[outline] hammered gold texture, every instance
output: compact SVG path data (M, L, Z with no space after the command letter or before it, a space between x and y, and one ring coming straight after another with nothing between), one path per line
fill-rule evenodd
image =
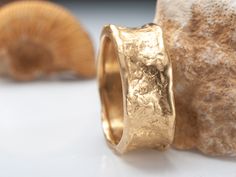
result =
M135 149L147 147L152 148L164 149L170 145L173 140L175 121L175 115L174 102L172 88L172 70L170 60L164 46L162 31L160 27L154 24L150 24L139 28L126 28L116 27L112 25L105 27L103 35L111 39L117 51L117 56L121 77L121 82L123 90L123 127L123 133L119 141L111 145L117 151L121 153ZM103 116L106 116L106 113L109 106L103 105ZM113 118L107 117L102 119L107 122ZM102 96L103 88L100 84L100 92ZM104 69L100 68L98 70L102 71ZM100 45L103 46L103 41ZM100 58L104 55L100 55Z

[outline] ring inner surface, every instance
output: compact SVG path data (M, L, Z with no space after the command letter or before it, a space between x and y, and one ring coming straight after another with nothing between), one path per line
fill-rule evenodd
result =
M103 66L103 74L101 87L101 96L104 107L104 113L103 124L106 128L106 131L104 128L105 135L107 139L111 144L116 145L119 143L123 133L123 123L124 115L123 106L123 102L122 85L120 73L120 67L118 59L118 56L113 43L108 37L105 37L102 50Z

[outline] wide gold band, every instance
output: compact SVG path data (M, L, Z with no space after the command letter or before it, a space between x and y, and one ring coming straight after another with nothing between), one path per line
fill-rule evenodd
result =
M173 141L175 121L175 112L172 88L172 70L170 60L164 46L162 31L160 27L154 24L149 24L139 28L123 28L112 25L105 26L102 33L100 48L98 59L98 75L99 85L102 107L102 119L104 134L110 146L120 153L134 149L146 147L164 149Z

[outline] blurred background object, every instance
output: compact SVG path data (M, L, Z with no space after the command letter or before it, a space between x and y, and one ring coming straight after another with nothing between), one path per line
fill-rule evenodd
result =
M1 8L2 20L0 32L1 32L0 39L0 74L10 77L17 80L31 80L41 78L46 75L51 76L58 72L63 74L60 76L71 75L89 78L95 75L94 54L93 45L97 46L100 33L102 26L108 23L113 23L128 26L140 26L142 23L140 18L137 18L137 12L144 13L139 15L147 22L151 22L152 18L147 19L146 11L153 11L154 14L155 1L119 1L93 0L87 1L83 0L77 1L67 1L55 0L54 3L60 4L70 9L75 16L80 20L93 36L94 45L90 40L84 29L78 24L78 30L75 24L71 29L63 30L68 25L68 21L62 17L57 17L55 10L52 10L49 14L44 7L26 10L26 8L18 7L13 13L5 9L10 7L13 1L1 1L2 4L8 4ZM41 27L46 25L51 26L49 34ZM53 20L60 23L60 28L53 26ZM27 44L20 41L23 37L28 40ZM40 45L38 40L35 46L35 38L40 39ZM21 11L25 11L23 13L24 18L21 18ZM7 35L5 35L6 31L5 26L8 26ZM17 0L13 3L24 3ZM34 0L28 0L28 3L33 3ZM68 13L68 18L74 18ZM54 63L51 61L59 61L61 62ZM30 43L34 43L35 47ZM38 50L34 50L36 46ZM68 71L65 75L64 71Z
M14 1L22 1L22 0L2 0L0 1L0 5L8 4L7 3L14 2ZM37 0L28 0L28 1L37 1ZM41 1L44 1L44 0L41 0ZM46 1L46 0L45 1Z
M55 4L41 1L19 1L10 3L1 8L0 13L0 72L4 75L12 77L13 79L22 80L31 80L39 78L46 75L51 75L57 73L71 72L73 75L89 78L95 76L95 65L93 45L87 33L77 20L65 9Z

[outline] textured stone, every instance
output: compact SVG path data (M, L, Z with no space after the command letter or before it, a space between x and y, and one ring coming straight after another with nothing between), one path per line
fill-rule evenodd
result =
M157 12L155 20L163 29L167 48L173 63L174 85L174 90L176 102L177 124L174 146L179 149L189 149L196 148L204 153L212 155L236 155L236 0L190 0L186 1L172 0L159 0L157 8Z

